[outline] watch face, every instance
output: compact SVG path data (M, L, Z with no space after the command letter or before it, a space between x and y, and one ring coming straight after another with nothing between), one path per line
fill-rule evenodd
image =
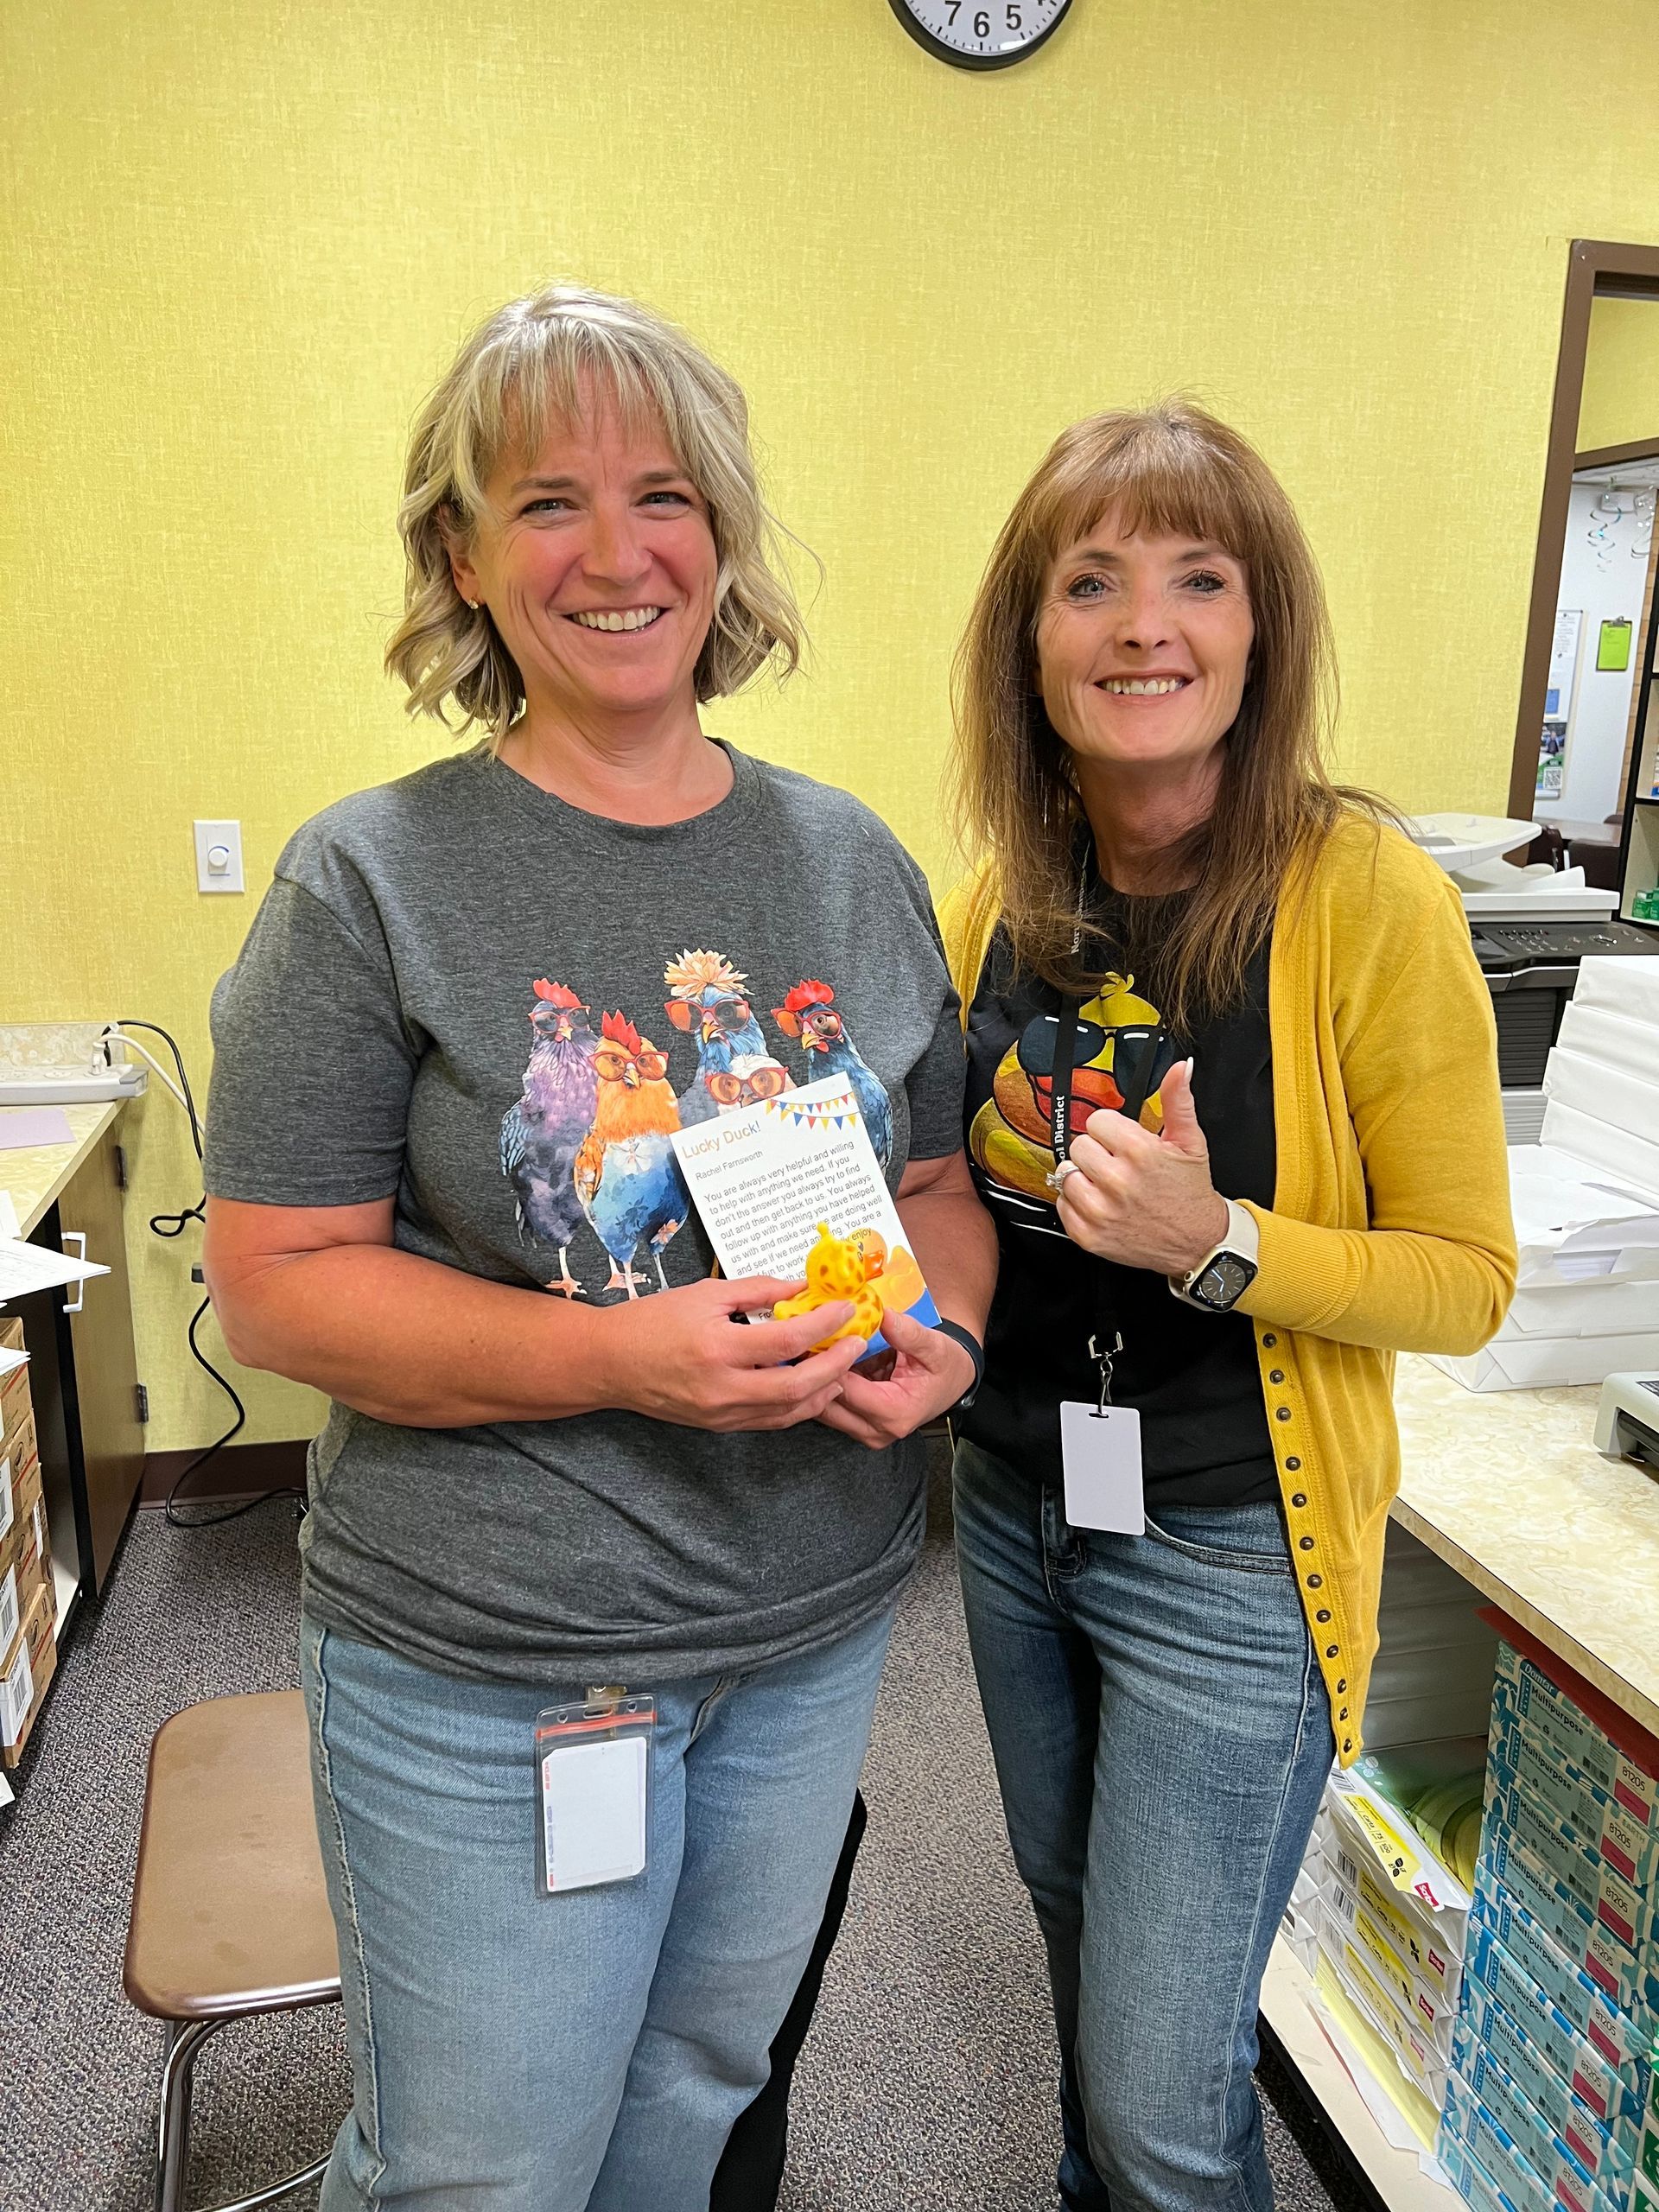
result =
M981 69L1002 68L1027 57L1051 36L1071 6L1071 0L889 0L893 11L915 40L936 57L962 67Z
M1205 1304L1221 1309L1230 1308L1254 1279L1255 1269L1244 1261L1229 1252L1219 1254L1192 1286L1191 1294Z

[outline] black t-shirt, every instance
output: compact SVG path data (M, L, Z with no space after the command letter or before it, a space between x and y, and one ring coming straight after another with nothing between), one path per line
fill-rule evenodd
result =
M1220 1506L1276 1499L1278 1488L1249 1319L1203 1313L1172 1298L1164 1275L1104 1261L1081 1250L1061 1230L1046 1179L1053 1171L1049 1084L1059 996L1052 987L1017 970L1000 926L989 947L968 1029L967 1146L976 1184L997 1224L1001 1267L987 1332L985 1379L962 1428L969 1440L1044 1484L1060 1481L1059 1402L1096 1400L1100 1376L1087 1348L1090 1336L1123 1338L1112 1377L1113 1402L1139 1408L1147 1505ZM1152 1087L1175 1059L1193 1056L1193 1100L1209 1145L1214 1186L1226 1198L1272 1205L1276 1164L1265 943L1249 963L1243 1000L1225 1012L1195 1020L1190 1036L1159 1038L1158 1009L1114 963L1127 903L1108 895L1094 911L1102 988L1078 1010L1071 1128L1080 1131L1093 1110L1121 1103L1115 1072L1131 1088L1141 1053L1155 1051Z

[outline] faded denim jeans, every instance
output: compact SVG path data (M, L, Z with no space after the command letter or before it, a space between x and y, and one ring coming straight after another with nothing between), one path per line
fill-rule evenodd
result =
M543 1707L583 1697L586 1683L519 1686L448 1678L305 1620L302 1644L320 1832L337 1931L355 2093L322 2186L322 2212L705 2212L711 2181L734 2121L767 2080L768 2052L811 1953L852 1807L893 1618L892 1609L827 1646L733 1677L627 1685L656 1696L647 1869L638 1880L547 1897L537 1894L533 1723Z
M1046 1945L1062 2063L1060 2196L1069 2212L1268 2212L1274 2202L1254 2082L1258 1995L1269 1948L1294 1885L1334 1752L1326 1699L1304 1621L1280 1516L1274 1505L1166 1510L1141 1537L1074 1529L1064 1519L1063 1497L966 1442L956 1459L956 1527L968 1626L1014 1853Z

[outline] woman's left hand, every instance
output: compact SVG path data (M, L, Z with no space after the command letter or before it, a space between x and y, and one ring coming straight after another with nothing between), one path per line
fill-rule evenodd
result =
M1071 1146L1070 1160L1078 1172L1063 1174L1056 1202L1061 1223L1071 1240L1096 1256L1170 1276L1185 1275L1226 1235L1228 1208L1211 1181L1207 1146L1193 1106L1189 1062L1181 1062L1166 1073L1159 1094L1164 1113L1161 1133L1154 1134L1116 1110L1096 1111Z
M954 1339L899 1311L884 1313L880 1329L893 1355L883 1379L871 1379L855 1368L841 1378L841 1395L817 1416L823 1424L838 1429L873 1450L884 1448L906 1437L957 1403L974 1382L974 1363L969 1352Z

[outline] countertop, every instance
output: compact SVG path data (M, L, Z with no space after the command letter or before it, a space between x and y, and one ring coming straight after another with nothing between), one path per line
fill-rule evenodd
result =
M1592 1442L1599 1389L1593 1386L1472 1394L1423 1360L1408 1355L1399 1361L1395 1395L1402 1455L1402 1485L1392 1510L1397 1521L1649 1730L1659 1735L1659 1483L1632 1462L1605 1459Z
M0 1149L0 1189L8 1192L15 1203L22 1235L29 1236L126 1104L124 1100L67 1104L62 1109L74 1136L71 1143ZM9 1120L35 1109L0 1107L0 1134Z

